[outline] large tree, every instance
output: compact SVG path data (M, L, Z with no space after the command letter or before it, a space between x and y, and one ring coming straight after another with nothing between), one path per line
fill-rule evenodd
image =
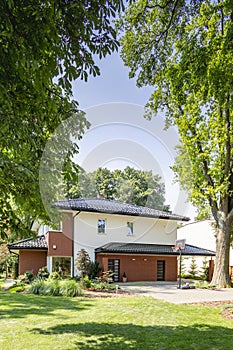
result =
M0 21L1 25L0 36L0 114L1 121L0 136L0 235L4 236L8 230L26 235L33 220L39 218L45 220L49 219L41 201L39 185L39 172L40 160L45 146L50 137L61 122L70 117L75 117L77 122L72 131L72 136L77 139L81 137L87 125L86 120L78 109L78 103L72 99L72 81L78 78L87 80L89 74L96 75L100 74L99 70L94 61L95 57L103 57L117 49L118 43L111 19L122 8L122 0L43 0L1 0L0 5ZM66 147L67 158L64 162L64 174L70 173L75 166L71 161L72 156L77 150L77 145L67 140Z
M229 252L233 218L233 134L232 130L233 114L233 12L232 1L228 0L211 1L191 0L138 0L127 9L120 23L124 32L122 40L122 57L125 63L130 69L130 77L136 76L138 86L149 85L154 86L154 91L147 105L147 113L165 110L168 122L176 125L180 134L181 150L179 165L174 167L177 177L189 191L192 202L198 206L209 206L216 223L216 253L215 268L212 283L221 286L230 286L229 269Z
M78 183L69 182L68 184L66 193L68 198L91 197L95 197L100 194L107 199L113 199L128 203L141 206L146 206L160 210L170 211L169 205L165 205L165 186L158 174L154 175L151 171L138 170L128 166L123 170L117 169L112 171L106 168L99 168L95 171L90 173L86 173L83 171L79 171L78 178Z

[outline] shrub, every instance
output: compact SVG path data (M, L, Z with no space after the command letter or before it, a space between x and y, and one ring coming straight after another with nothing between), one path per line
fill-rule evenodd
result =
M57 296L62 295L61 291L61 287L59 282L61 281L55 279L53 280L49 280L45 282L44 295L53 296Z
M49 275L49 279L54 280L61 280L62 278L60 273L56 271L54 272L53 272Z
M41 279L36 279L26 288L26 292L28 293L37 294L35 295L43 294L45 289L45 281Z
M91 279L93 279L97 277L98 275L102 270L102 268L99 262L97 261L90 261L89 265L88 266L88 277Z
M29 284L33 281L35 277L32 272L33 271L26 271L25 274L19 276L16 282L16 285L20 285Z
M44 267L40 268L38 272L37 277L43 279L47 279L49 276L50 275L48 270L47 267Z
M83 295L83 292L80 284L73 280L64 280L60 282L61 286L61 293L63 296L72 297L79 296Z
M91 288L92 283L88 276L85 276L82 280L81 278L81 283L84 289L85 288Z

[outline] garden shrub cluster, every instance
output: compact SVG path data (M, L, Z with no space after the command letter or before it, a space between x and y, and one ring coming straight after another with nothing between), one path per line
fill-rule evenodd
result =
M38 272L37 276L33 275L32 271L28 271L23 275L19 276L12 287L10 289L11 292L21 292L30 293L38 295L57 296L64 296L71 297L82 296L85 289L96 291L111 291L116 290L116 285L112 284L112 277L113 273L111 271L103 272L101 276L90 280L89 276L72 278L63 278L59 272L52 272L50 275L46 267L42 267Z
M76 282L75 280L67 279L62 280L56 279L52 279L48 278L47 280L37 278L27 287L25 291L28 293L32 293L37 295L58 296L74 297L83 295L83 291L80 283Z

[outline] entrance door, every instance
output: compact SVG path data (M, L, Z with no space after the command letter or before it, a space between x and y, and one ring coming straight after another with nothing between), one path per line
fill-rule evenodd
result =
M118 259L108 259L108 270L110 270L114 272L113 279L114 282L119 282L120 276L120 260Z
M158 260L157 263L157 281L164 281L165 279L165 260Z

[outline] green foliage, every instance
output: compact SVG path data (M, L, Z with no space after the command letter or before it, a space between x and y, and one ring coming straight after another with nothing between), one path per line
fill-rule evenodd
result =
M0 21L1 25L0 42L0 116L1 120L0 145L0 233L3 238L10 229L11 234L19 237L31 235L30 229L32 221L39 218L48 223L49 218L41 199L39 185L39 172L41 156L47 142L56 128L68 118L75 117L77 124L69 136L75 136L76 140L81 137L88 124L78 109L78 103L72 99L72 80L81 79L86 81L89 75L95 76L101 74L94 59L104 57L118 48L118 43L111 19L123 8L122 0L76 1L55 0L47 1L14 1L2 0L0 4ZM58 141L59 147L63 149L62 159L56 146L51 152L58 152L56 158L58 162L63 161L63 168L59 171L53 168L53 164L46 164L51 171L51 176L57 185L62 174L65 180L73 176L77 167L72 161L72 156L79 151L77 145L67 138ZM51 196L48 190L46 195Z
M55 296L65 296L70 297L81 296L82 294L82 290L80 284L73 280L68 280L48 279L49 280L38 279L38 278L33 281L31 285L30 285L26 288L26 292L29 293L40 295Z
M90 262L90 258L89 254L84 250L86 249L82 249L77 253L77 257L75 261L75 266L77 270L79 270L81 277L84 278L87 274L88 276L88 270Z
M49 279L56 279L61 280L62 278L61 274L59 272L55 271L56 272L52 272L49 276Z
M96 281L100 283L112 283L113 281L114 272L110 270L106 271L103 271L102 275L96 278Z
M204 280L207 281L209 280L209 264L206 257L205 257L202 262L201 273L200 277Z
M71 297L80 296L83 294L82 289L80 284L73 280L64 280L60 282L61 288L61 295L68 297Z
M26 288L26 292L28 293L37 294L35 295L43 294L45 289L45 281L42 279L36 279Z
M116 199L120 201L137 205L146 206L157 209L169 211L169 206L165 204L165 187L161 180L161 176L152 174L152 171L144 171L135 169L131 167L127 167L123 170L116 169L118 170L111 171L106 168L99 168L95 171L90 173L85 173L84 171L80 171L78 175L78 184L74 182L69 183L66 190L68 198L77 198L81 197L85 198L90 197L96 197L97 194L101 194L105 199Z
M213 283L221 286L230 284L228 267L231 229L233 222L233 141L232 125L233 119L233 84L232 76L233 54L233 19L232 4L230 0L214 1L201 1L197 0L185 1L151 1L137 0L130 5L117 25L123 34L121 55L126 66L130 68L130 77L137 77L137 86L149 85L155 87L146 107L146 117L151 118L154 113L164 111L167 119L167 125L175 125L179 132L181 146L179 154L174 167L176 178L189 193L189 197L193 204L201 208L209 206L218 228L218 235Z
M18 284L29 284L34 280L35 276L34 276L32 271L26 271L24 274L19 276L16 282Z
M191 278L195 278L198 274L198 267L194 256L193 258L192 256L191 261L188 272L190 277Z
M88 277L91 279L93 279L97 277L98 275L102 270L102 268L99 262L97 261L90 261L88 267Z
M40 268L38 272L37 277L41 279L47 279L49 276L50 275L48 270L46 266L41 268Z

